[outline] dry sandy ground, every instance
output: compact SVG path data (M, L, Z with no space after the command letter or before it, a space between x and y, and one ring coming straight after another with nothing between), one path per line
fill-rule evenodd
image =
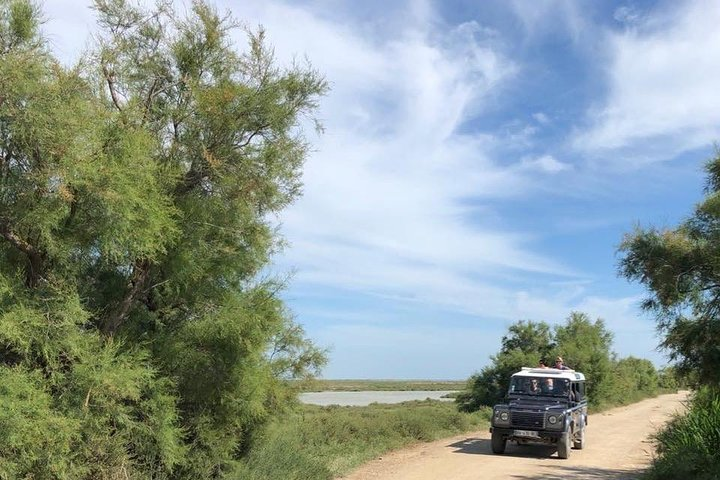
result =
M518 446L510 442L504 455L493 455L490 446L490 435L487 430L421 445L388 454L365 465L343 479L348 480L424 480L447 479L457 480L528 479L544 480L577 479L589 480L620 479L624 480L635 479L651 460L653 449L649 436L667 421L674 412L682 410L686 392L658 397L590 416L586 432L586 445L584 450L572 450L570 458L566 460L558 459L556 449L549 446Z

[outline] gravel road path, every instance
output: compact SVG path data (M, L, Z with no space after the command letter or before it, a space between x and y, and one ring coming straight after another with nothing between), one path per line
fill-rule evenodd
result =
M681 411L687 394L679 393L658 397L590 416L586 433L586 446L584 450L572 450L569 460L558 459L556 449L549 446L519 446L509 443L504 455L492 455L490 444L490 435L486 430L421 445L391 453L368 463L343 479L348 480L437 480L441 479L464 480L489 480L500 479L551 480L572 479L595 480L605 479L626 480L638 478L639 474L651 461L653 449L649 436L669 419L674 412Z

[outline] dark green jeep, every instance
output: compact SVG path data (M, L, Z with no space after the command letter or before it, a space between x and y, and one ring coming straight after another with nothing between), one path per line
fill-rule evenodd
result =
M559 458L567 459L570 455L571 447L583 450L585 441L585 429L587 425L587 402L585 394L585 375L573 370L562 370L550 368L524 368L511 377L506 403L494 406L491 431L492 451L497 454L504 453L507 441L514 441L520 444L535 443L556 444Z

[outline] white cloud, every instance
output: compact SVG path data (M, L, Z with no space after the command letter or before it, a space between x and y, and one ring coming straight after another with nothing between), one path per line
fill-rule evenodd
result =
M521 194L531 189L531 173L498 165L487 153L495 140L487 135L460 135L456 131L465 120L483 109L485 100L497 94L503 81L514 76L518 67L495 48L494 34L473 21L450 28L423 21L407 21L402 30L370 39L363 36L361 26L354 30L281 4L263 4L263 21L277 50L306 53L331 80L334 89L322 107L328 132L316 142L317 151L305 166L305 196L283 216L284 231L292 244L286 259L300 270L296 281L440 301L453 296L437 279L452 278L451 285L479 283L467 275L492 275L508 270L568 275L568 269L529 251L526 235L473 225L468 198L493 199ZM546 160L539 165L546 170L557 170L562 164ZM453 303L465 304L468 300L456 299Z
M717 80L720 76L720 12L717 2L701 0L681 4L669 3L669 11L643 18L634 29L608 34L609 53L611 60L608 70L609 93L606 102L590 111L591 127L574 138L574 145L584 151L597 153L622 150L637 163L670 158L683 151L708 145L720 137L720 91L717 87Z
M566 33L573 41L578 42L588 32L588 25L580 10L579 3L565 0L535 0L531 2L520 0L513 0L508 2L511 8L520 20L527 34L529 40L549 33L556 34L560 32Z
M537 123L541 125L545 125L549 124L551 120L550 119L545 113L541 112L537 112L532 115L532 116L537 122Z
M569 170L573 167L570 164L564 163L556 159L554 156L546 154L536 158L529 159L525 159L522 161L521 168L532 171L538 171L550 174L554 174Z
M319 314L334 321L321 323L311 331L313 336L320 344L331 347L332 363L325 372L326 378L382 378L390 376L404 378L465 378L486 364L489 356L499 350L500 341L508 326L519 319L545 321L553 325L563 324L571 311L586 312L592 321L602 317L607 329L614 334L613 350L622 357L631 355L652 360L659 367L667 362L658 349L654 322L642 316L638 306L640 297L613 298L589 296L581 284L558 289L556 295L548 296L538 292L522 292L507 297L502 308L495 311L491 308L482 312L483 321L459 324L447 320L442 312L426 313L418 306L415 316L409 315L412 320L404 321L383 312L365 311L362 316L355 312L334 312L328 317L328 309ZM502 316L490 319L494 313Z
M618 22L630 25L637 23L640 18L641 18L641 14L638 9L633 6L621 6L616 9L613 14L613 18Z
M89 3L83 6L79 6L77 0L55 0L42 3L45 23L42 28L49 46L61 61L66 65L71 65L77 61L81 53L89 44L91 32L95 30L95 19L93 10L89 7Z

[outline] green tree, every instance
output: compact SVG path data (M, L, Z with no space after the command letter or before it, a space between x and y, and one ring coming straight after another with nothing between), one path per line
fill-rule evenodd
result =
M515 349L527 354L536 354L539 356L533 364L533 367L539 360L544 359L549 362L547 358L554 346L552 333L548 324L544 322L535 322L528 320L516 322L508 328L508 334L504 336L501 341L501 353L509 353Z
M536 366L539 360L547 355L553 347L550 326L544 322L535 322L527 320L517 322L508 328L508 332L502 339L502 346L500 352L490 358L491 363L480 372L469 379L466 390L460 393L456 399L457 404L462 411L474 411L484 405L493 405L502 400L506 393L510 376L524 366Z
M706 165L707 178L705 199L697 205L691 217L674 228L637 228L631 233L626 235L621 245L620 273L628 279L643 284L647 289L650 295L643 304L644 308L655 315L659 329L664 335L661 345L678 364L681 374L697 378L699 382L720 388L720 257L718 253L720 246L720 153Z
M300 125L312 116L327 83L308 65L277 66L262 30L247 33L248 49L237 53L231 38L238 24L201 1L194 1L189 15L180 17L165 0L146 10L125 0L95 0L94 5L101 30L99 45L76 67L67 69L52 57L39 33L40 8L27 0L0 0L0 377L0 476L11 478L218 478L231 471L260 425L294 399L287 379L309 376L324 362L324 353L309 342L278 296L283 284L261 275L281 243L272 219L301 193L301 167L309 149Z
M663 385L675 387L689 383L697 388L686 414L677 416L657 435L657 454L647 478L660 479L689 478L707 479L717 478L720 471L720 462L716 453L720 428L720 254L720 150L706 165L706 196L695 208L690 217L673 228L638 228L625 236L620 248L620 273L628 279L644 285L650 294L642 306L656 317L659 331L664 335L661 344L676 364L662 376Z
M598 319L592 322L587 314L579 312L572 312L566 320L566 324L555 327L556 354L561 355L570 367L584 373L588 381L588 398L590 402L595 403L609 395L611 387L610 383L613 364L611 348L613 335L606 329L603 319Z
M640 400L656 394L660 384L660 380L658 372L650 361L646 359L640 359L632 356L621 359L614 363L604 397L600 400L614 405L617 404L625 404Z

